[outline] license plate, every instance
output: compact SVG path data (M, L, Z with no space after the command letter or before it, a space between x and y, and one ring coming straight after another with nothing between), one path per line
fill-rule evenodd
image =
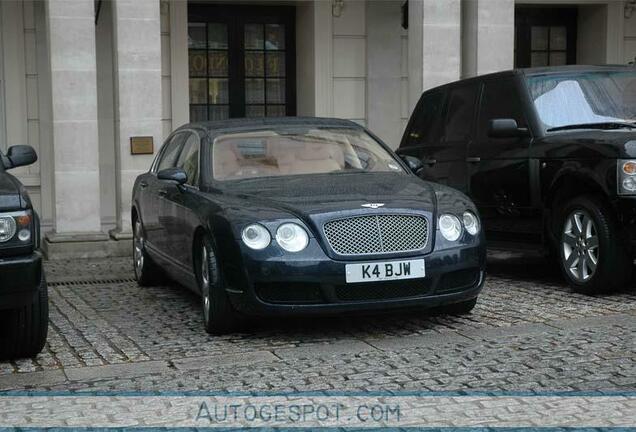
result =
M425 264L422 258L417 260L383 262L347 264L345 268L346 272L346 283L354 283L381 281L407 279L421 278L425 277Z

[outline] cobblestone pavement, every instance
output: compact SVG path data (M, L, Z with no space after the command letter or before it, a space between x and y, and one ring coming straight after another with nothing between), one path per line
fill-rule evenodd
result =
M473 313L467 317L432 316L424 312L363 317L253 321L248 332L218 337L209 336L203 331L198 298L177 284L140 289L134 282L128 259L64 261L47 263L51 314L49 340L43 353L35 359L0 363L0 390L19 389L86 390L208 390L257 391L379 390L503 390L507 391L584 390L636 390L636 287L612 295L588 297L571 293L558 274L540 258L493 252L490 257L488 282Z

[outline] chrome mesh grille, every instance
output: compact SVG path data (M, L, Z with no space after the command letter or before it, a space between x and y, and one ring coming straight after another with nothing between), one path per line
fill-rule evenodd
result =
M341 255L355 255L402 252L421 250L426 246L428 235L428 222L426 218L418 215L368 215L336 220L325 223L324 232L327 240L334 251Z

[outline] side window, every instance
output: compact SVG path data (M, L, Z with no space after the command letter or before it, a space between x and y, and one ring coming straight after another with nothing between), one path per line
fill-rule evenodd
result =
M169 143L165 144L166 147L162 154L160 159L157 165L157 171L161 171L161 170L174 167L176 163L177 158L180 152L185 134L179 133L172 137Z
M489 121L493 119L503 118L516 120L519 127L527 127L527 125L520 100L518 89L515 84L514 79L502 79L504 80L490 81L484 84L478 124L479 128L478 134L479 142L488 141L488 129Z
M198 185L199 175L199 157L200 139L198 135L194 133L191 133L186 140L176 166L183 169L187 174L188 179L187 184L194 186Z
M441 91L434 91L436 92L424 95L418 105L413 116L406 139L405 146L411 146L433 144L437 144L441 137L442 133L442 124L445 92Z
M449 91L449 99L445 125L445 133L446 141L464 141L468 139L471 133L473 123L475 106L477 101L478 87L475 85L467 85L454 88Z

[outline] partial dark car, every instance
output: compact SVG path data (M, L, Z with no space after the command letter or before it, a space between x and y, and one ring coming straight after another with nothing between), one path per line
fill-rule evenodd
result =
M27 191L17 178L11 175L7 170L32 164L38 159L35 152L30 146L14 146L9 148L6 156L0 151L0 359L9 359L35 356L42 350L46 341L48 328L48 292L42 265L42 256L40 252L40 229L38 215L34 210Z
M421 178L442 182L463 191L473 199L480 211L489 246L545 250L558 262L567 280L576 291L593 294L625 288L630 283L636 240L636 68L621 66L570 66L516 70L486 75L431 89L423 94L407 126L398 153L420 159L423 163Z
M177 129L165 142L148 172L137 178L133 193L132 222L134 229L134 268L139 285L151 284L163 272L201 295L206 331L216 334L231 331L242 316L340 314L356 311L381 311L398 308L430 308L444 305L449 312L468 313L474 306L484 281L485 249L477 211L468 197L450 188L419 180L404 161L360 125L344 120L305 118L245 119L190 124ZM420 162L407 158L416 170Z

